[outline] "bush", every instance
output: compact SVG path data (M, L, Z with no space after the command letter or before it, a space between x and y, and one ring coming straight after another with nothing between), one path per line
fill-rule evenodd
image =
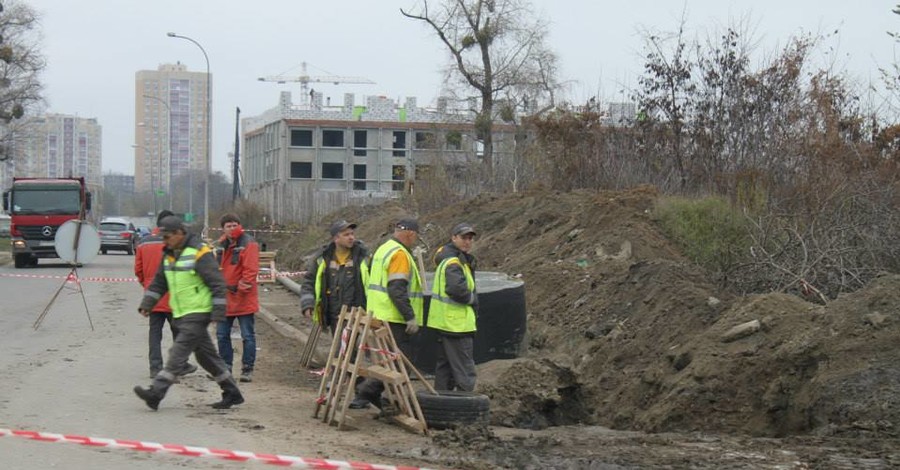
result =
M664 232L681 246L683 253L695 263L715 273L723 279L737 266L744 253L747 253L751 244L746 220L743 215L726 200L719 197L707 197L699 199L692 199L671 197L660 199L655 209L654 216Z

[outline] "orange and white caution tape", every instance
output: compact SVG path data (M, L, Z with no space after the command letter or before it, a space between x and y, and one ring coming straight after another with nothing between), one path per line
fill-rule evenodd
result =
M35 431L0 429L0 437L17 437L41 442L78 444L93 447L115 448L154 453L169 454L187 457L195 457L214 458L240 462L255 461L278 466L299 468L336 470L341 469L370 470L428 470L420 467L385 465L351 461L343 461L328 459L308 458L230 450L205 448L201 447L138 441L48 433Z
M40 275L28 274L6 273L0 273L0 277L41 279L53 279L66 280L70 282L89 282L112 283L120 282L131 283L137 283L138 279L134 277L118 277L76 276L73 274L67 275ZM307 271L301 271L297 272L276 272L274 277L296 277L304 275ZM272 274L262 273L258 275L258 279L272 279Z

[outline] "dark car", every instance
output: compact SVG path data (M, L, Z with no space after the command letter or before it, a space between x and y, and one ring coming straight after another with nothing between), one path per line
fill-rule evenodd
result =
M107 250L116 250L125 251L128 255L133 255L139 238L135 226L131 222L126 219L118 218L108 218L101 221L98 230L101 240L101 246L100 250L102 254L107 254Z

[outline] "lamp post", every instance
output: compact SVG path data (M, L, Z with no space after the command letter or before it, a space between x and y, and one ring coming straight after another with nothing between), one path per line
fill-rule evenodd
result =
M205 233L209 226L209 191L211 160L211 83L210 66L208 56L202 45L195 40L189 37L177 34L173 32L167 32L168 37L183 39L189 41L198 47L203 54L206 62L207 83L206 90L206 117L207 135L206 156L204 182L204 221L203 232Z
M146 99L154 100L164 105L167 111L167 140L169 149L168 162L168 177L169 183L167 192L169 199L169 210L172 210L173 202L172 192L171 151L171 110L169 104L164 100L158 97L150 95L141 95ZM162 135L159 131L159 122L157 121L156 131L158 167L158 176L157 183L160 188L163 186L162 169L163 156L161 150L161 141ZM156 199L156 195L154 195L154 202Z

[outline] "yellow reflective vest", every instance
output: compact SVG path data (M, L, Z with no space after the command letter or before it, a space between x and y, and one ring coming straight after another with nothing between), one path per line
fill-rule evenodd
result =
M389 296L388 291L388 268L391 258L398 250L407 257L410 268L410 278L408 286L408 294L417 324L422 325L424 313L424 297L420 275L412 255L402 244L393 239L389 239L378 248L373 256L369 282L366 294L367 300L367 310L373 313L374 318L384 321L404 324L406 321Z
M473 275L469 266L461 263L457 256L443 259L435 271L432 296L430 300L427 327L454 333L468 333L476 331L476 316L473 306L456 302L446 294L446 269L452 264L460 265L463 271L469 291L474 291L475 283Z
M211 313L213 306L211 291L195 270L197 260L203 255L210 251L209 247L205 245L199 249L187 246L181 251L177 259L168 255L164 256L163 267L170 296L169 301L172 312L173 318L178 318L193 313Z
M313 322L324 325L323 321L324 317L322 311L322 300L324 293L324 286L323 282L325 269L327 264L322 256L316 259L317 267L315 282L314 286L315 294L315 305L313 309ZM366 289L368 285L370 273L367 261L362 259L358 268L361 278L361 286Z

